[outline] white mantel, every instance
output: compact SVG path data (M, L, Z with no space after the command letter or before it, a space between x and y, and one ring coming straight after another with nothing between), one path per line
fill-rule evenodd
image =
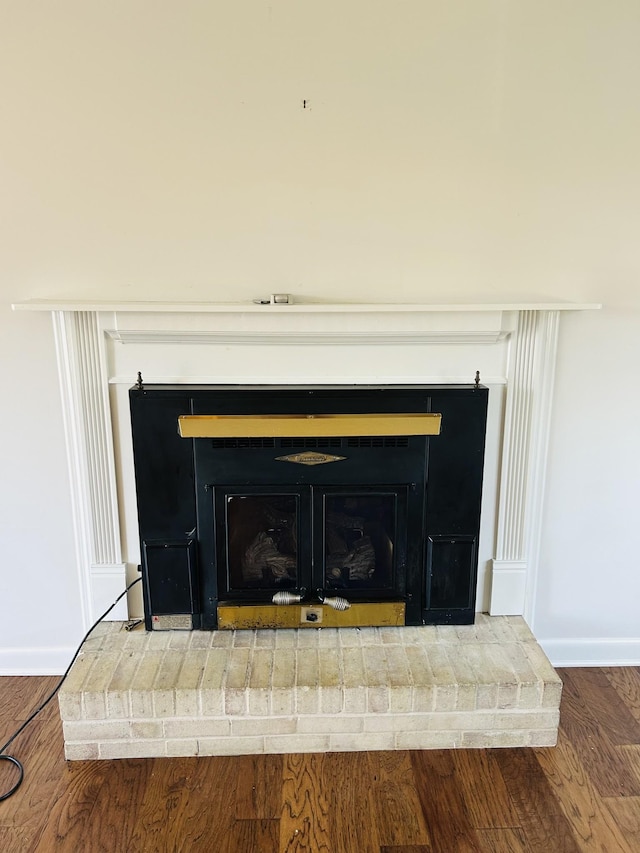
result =
M135 575L138 559L127 390L135 381L139 369L150 383L390 383L472 383L476 369L491 390L483 530L486 570L480 573L491 615L523 615L531 622L537 572L559 320L562 312L595 309L600 305L545 302L450 304L314 303L272 304L61 300L22 301L13 310L51 312L54 323L72 492L79 583L82 592L83 620L88 627ZM111 618L127 618L123 605Z
M563 301L529 301L486 303L352 303L293 302L285 304L259 304L255 302L237 303L226 303L175 301L138 301L70 299L33 299L13 304L13 310L24 311L79 311L133 313L220 313L235 314L281 312L311 314L357 314L368 313L421 314L444 313L484 313L522 311L568 311L599 309L602 305L595 303L574 303Z

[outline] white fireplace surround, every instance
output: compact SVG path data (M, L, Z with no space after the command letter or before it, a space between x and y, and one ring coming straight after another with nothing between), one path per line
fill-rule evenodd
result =
M477 608L493 615L523 615L533 630L535 598L558 333L561 312L599 308L590 304L552 303L430 305L297 303L286 305L71 301L35 300L14 305L15 310L49 311L53 317L69 464L78 573L84 623L87 629L136 575L139 557L128 400L128 390L140 372L147 383L322 384L472 383L477 369L491 390L480 546ZM142 615L138 590L112 612L112 620Z

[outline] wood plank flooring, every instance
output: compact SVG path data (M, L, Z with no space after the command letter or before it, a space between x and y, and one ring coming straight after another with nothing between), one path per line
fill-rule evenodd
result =
M560 670L564 683L559 743L554 749L375 752L133 760L66 763L55 700L9 748L25 765L25 780L16 795L0 804L0 850L4 853L220 853L581 853L638 853L640 849L640 667ZM56 683L56 678L0 678L0 743L4 742ZM7 790L16 771L6 762L0 762L0 791Z

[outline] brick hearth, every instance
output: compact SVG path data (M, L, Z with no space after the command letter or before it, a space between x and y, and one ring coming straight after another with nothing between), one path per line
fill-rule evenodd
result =
M121 622L104 623L87 639L58 697L68 760L140 757L407 749L541 746L556 744L562 683L521 617L490 617L479 613L475 625L392 628L293 629L199 632L126 630Z

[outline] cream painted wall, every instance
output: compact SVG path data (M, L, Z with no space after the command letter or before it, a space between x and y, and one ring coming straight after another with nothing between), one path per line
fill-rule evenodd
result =
M640 357L640 312L636 305L614 301L599 314L571 315L563 318L559 346L559 372L556 385L541 566L533 627L554 663L579 663L640 662L640 620L637 603L640 599L640 559L636 546L640 512L640 456L638 438L640 400L635 391Z
M2 525L3 585L0 655L20 661L43 647L70 647L79 635L69 502L51 333L45 317L10 314L9 303L34 297L163 298L241 300L279 290L314 300L492 301L501 297L603 301L599 314L567 316L562 324L542 567L534 615L535 632L557 660L640 658L640 584L634 522L638 507L636 364L640 364L640 215L639 4L634 0L400 0L198 2L65 0L55 3L0 0L0 334L5 382L0 448L4 484ZM6 415L41 412L46 403L47 432L32 418L15 434ZM28 526L31 550L18 535L37 503L39 528ZM26 598L35 590L37 621L29 626L23 616ZM32 483L47 496L45 514Z
M51 319L47 315L23 316L12 314L7 303L0 305L0 363L2 367L2 397L0 426L0 674L58 673L64 670L83 631L79 614L80 600L74 549L68 477Z

